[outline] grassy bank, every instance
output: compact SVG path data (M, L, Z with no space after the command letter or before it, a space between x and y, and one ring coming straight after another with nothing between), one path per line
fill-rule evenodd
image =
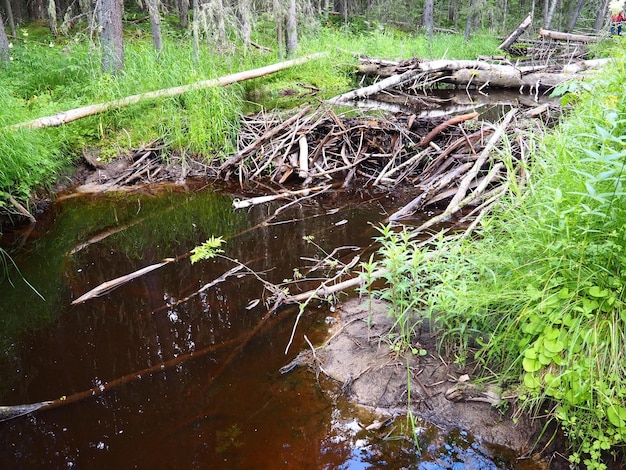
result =
M219 158L232 151L237 133L238 116L251 105L245 102L248 95L281 106L279 90L283 88L299 89L298 83L321 88L321 99L345 91L354 85L352 76L357 54L399 59L415 56L426 57L472 58L479 54L492 54L497 42L494 38L478 36L466 45L459 36L439 36L430 41L423 36L409 35L377 26L322 26L322 21L302 27L301 54L326 50L331 53L327 58L270 76L223 88L190 92L178 97L142 103L101 115L85 118L59 128L43 130L7 130L5 126L58 112L143 92L176 86L280 62L271 26L256 28L254 41L273 47L274 52L265 52L250 47L245 54L241 45L234 44L232 50L218 53L202 44L199 62L194 62L192 42L188 34L166 20L163 24L165 49L157 56L152 47L148 24L130 24L125 29L125 71L116 77L101 73L97 46L79 28L70 36L54 39L43 25L34 24L20 28L18 38L12 41L11 60L0 72L0 167L0 206L5 205L9 194L22 201L27 201L34 190L51 182L57 175L74 162L84 147L98 147L106 160L152 141L164 142L175 152L203 158ZM297 98L286 105L298 105Z
M503 204L498 213L484 220L475 240L442 241L425 256L406 235L383 232L382 264L389 268L392 285L380 293L392 301L402 329L395 333L411 340L417 335L415 311L421 311L435 323L444 347L461 362L478 360L488 381L497 382L519 398L518 403L540 414L557 420L572 443L570 462L590 468L602 468L611 455L620 453L626 441L626 313L624 309L626 258L626 193L622 185L626 163L626 103L623 98L626 87L626 71L621 51L619 59L592 82L570 84L567 100L576 104L562 124L540 141L527 136L533 142L528 187Z

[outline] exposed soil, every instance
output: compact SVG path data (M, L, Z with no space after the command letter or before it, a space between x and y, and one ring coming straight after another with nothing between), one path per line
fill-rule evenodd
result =
M307 365L343 384L343 391L357 403L371 409L383 416L395 416L406 413L408 397L407 382L407 360L411 373L410 401L412 413L445 430L459 429L471 432L474 437L484 442L505 446L514 450L520 455L526 455L535 460L533 468L543 467L534 449L541 431L541 423L520 412L496 386L478 383L471 367L462 368L438 355L436 338L425 330L415 345L427 354L397 353L391 349L387 337L394 320L388 316L388 305L376 300L354 299L339 306L335 332L323 346L316 349L315 355L310 351L303 352L292 365Z

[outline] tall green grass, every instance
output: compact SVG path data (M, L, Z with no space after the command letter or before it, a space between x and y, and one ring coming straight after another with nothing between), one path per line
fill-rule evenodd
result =
M409 35L374 25L357 28L323 26L315 22L307 22L300 44L300 54L325 50L331 52L327 58L252 81L223 88L191 92L177 97L145 102L73 122L60 128L41 131L9 131L5 126L66 110L125 97L133 94L181 85L257 67L281 60L276 49L269 53L250 48L244 53L240 46L226 52L213 51L201 43L199 62L194 61L191 38L165 20L164 24L164 50L158 54L153 50L149 31L145 25L129 25L125 31L125 71L114 77L101 73L98 48L84 32L54 39L42 25L34 24L21 28L11 50L12 61L0 72L0 90L3 106L0 110L0 125L3 136L0 146L0 201L5 200L2 195L11 194L25 200L33 189L54 179L54 175L79 155L83 146L99 147L104 157L109 158L154 141L162 141L174 152L201 158L221 158L234 150L240 115L245 107L246 95L252 90L262 89L275 98L271 105L281 106L279 89L298 88L300 83L321 88L320 98L331 97L359 84L353 73L357 54L398 59L416 56L427 57L469 58L479 53L492 53L496 40L481 36L466 45L460 37L445 35L437 36L430 41L419 35ZM257 25L254 40L276 46L271 23Z
M516 389L521 404L558 420L572 444L571 463L589 468L604 468L603 455L626 445L626 315L625 306L626 240L626 196L624 182L626 163L626 70L622 55L593 81L566 84L566 100L575 103L562 125L541 140L533 140L530 187L504 204L494 216L484 220L478 237L470 241L441 240L417 267L413 260L423 252L397 234L389 233L381 251L384 265L396 256L396 246L404 246L406 260L397 285L384 290L396 305L418 308L435 324L444 344L460 361L477 360L492 379ZM407 285L416 280L426 287L416 292Z

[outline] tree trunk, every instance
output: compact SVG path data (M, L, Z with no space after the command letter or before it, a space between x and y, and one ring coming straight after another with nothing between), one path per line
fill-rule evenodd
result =
M507 50L528 27L532 24L532 15L530 12L525 19L518 26L498 47L499 49L503 50Z
M151 31L153 42L154 47L157 52L163 51L160 21L159 5L158 4L159 0L147 0L148 11L150 19Z
M284 22L284 13L282 5L280 0L273 0L273 11L275 19L276 27L277 50L279 59L284 57L284 28L283 30Z
M94 21L92 4L92 0L79 0L79 7L81 12L86 15L87 23L90 36L94 33Z
M46 14L46 0L30 0L32 1L26 2L28 11L29 19L36 20L45 20L47 15Z
M552 31L541 28L539 31L540 36L547 38L571 42L594 43L600 39L596 36L582 35L578 34L564 33L556 31Z
M55 39L58 35L57 26L56 27L57 20L56 5L55 0L48 0L48 7L47 7L49 27L52 35Z
M180 27L184 29L187 29L189 25L189 0L177 0L177 4Z
M465 36L464 34L465 41L469 41L471 36L472 28L474 17L478 8L478 0L471 0L470 3L465 29Z
M102 52L102 68L104 72L114 74L124 68L124 54L122 22L122 18L123 0L101 0L99 5L98 14L98 19L101 30L100 37Z
M5 29L3 18L0 15L0 62L4 63L8 63L10 59L9 50L9 44Z
M286 19L286 49L287 57L292 57L296 54L298 46L297 29L297 23L296 0L289 0Z
M251 38L251 15L250 0L239 0L237 4L237 16L239 21L239 25L240 35L245 48L250 44Z
M295 66L326 56L327 52L321 52L251 70L236 73L216 78L176 87L143 93L104 103L97 104L60 112L54 115L38 118L31 121L14 124L8 128L14 129L25 128L36 129L59 126L86 117L138 103L143 100L163 98L178 96L189 91L227 85L246 80L257 78Z
M426 0L424 6L422 20L422 25L427 33L429 38L432 38L433 34L434 26L434 0Z
M552 24L553 19L556 8L560 0L546 0L546 3L550 2L549 3L549 7L547 10L546 17L545 15L543 26L544 29L550 29L550 25Z
M195 63L199 62L199 7L198 0L193 0L192 6L193 12L193 22L192 26L193 32L193 56Z
M16 29L13 15L12 8L10 0L4 0L5 12L7 16L8 23L11 35L14 37L16 36Z
M567 32L572 32L574 29L581 12L585 2L585 0L578 0L569 22L567 29Z
M602 0L600 6L598 10L598 14L595 21L593 29L596 34L603 26L607 16L607 11L610 0Z

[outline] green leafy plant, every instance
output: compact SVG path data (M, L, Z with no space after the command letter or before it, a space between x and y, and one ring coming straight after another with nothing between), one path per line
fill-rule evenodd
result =
M226 241L221 237L215 237L213 236L201 245L194 248L191 252L190 260L192 264L193 264L201 260L213 259L212 258L225 251L220 248Z

